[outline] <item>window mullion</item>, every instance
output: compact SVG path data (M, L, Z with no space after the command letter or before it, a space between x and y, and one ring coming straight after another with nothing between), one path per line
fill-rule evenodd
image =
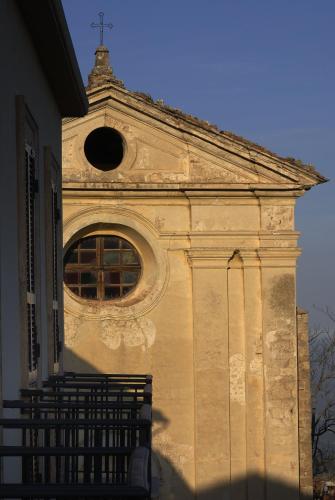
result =
M103 300L104 296L103 281L103 271L104 270L100 269L98 271L98 284L97 282L98 288L97 290L98 294L98 298L99 300Z
M98 301L103 299L102 286L102 266L103 258L102 254L103 250L103 237L98 237L97 240L96 248L97 256L97 297Z

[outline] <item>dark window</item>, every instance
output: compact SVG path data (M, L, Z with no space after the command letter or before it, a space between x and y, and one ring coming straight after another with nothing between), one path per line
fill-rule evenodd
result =
M128 242L122 238L115 236L95 236L81 239L72 245L65 255L64 264L64 279L66 284L72 292L81 297L92 300L113 300L122 298L133 290L139 279L141 271L141 264L139 255L135 248Z
M101 127L92 131L86 138L84 146L84 150L87 160L95 167L103 171L107 171L112 170L119 166L122 161L124 153L123 140L121 135L115 129L107 127Z
M28 361L29 371L32 372L36 370L39 356L39 346L37 340L36 314L35 271L35 234L36 230L35 225L35 199L36 189L35 166L35 151L27 144L25 150L25 203L26 225L26 275L27 297L27 306L28 336L27 340L28 348Z
M59 227L60 213L58 196L58 192L56 187L52 184L51 191L51 209L52 231L52 266L53 288L53 302L52 306L53 312L53 353L54 363L58 363L60 358L61 347L59 319L58 298L58 259Z

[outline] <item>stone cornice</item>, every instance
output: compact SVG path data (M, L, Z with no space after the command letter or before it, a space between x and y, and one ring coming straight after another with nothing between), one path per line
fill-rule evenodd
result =
M291 267L295 268L296 264L296 259L301 255L301 250L296 247L293 248L282 247L278 248L257 249L241 248L210 248L195 248L185 251L189 263L192 268L215 269L220 269L229 268L229 261L237 250L243 262L243 268L252 267L271 267L282 268Z
M266 197L271 197L271 198L288 196L299 197L304 194L306 187L295 184L279 184L275 185L261 184L231 184L209 183L160 183L162 184L155 183L107 182L103 183L91 182L71 182L63 181L63 189L64 193L70 190L74 192L84 191L88 197L88 191L92 192L97 191L101 195L102 191L109 192L121 191L131 193L136 196L140 193L157 192L167 191L174 192L182 192L190 198L205 198L218 196L247 197L255 198Z

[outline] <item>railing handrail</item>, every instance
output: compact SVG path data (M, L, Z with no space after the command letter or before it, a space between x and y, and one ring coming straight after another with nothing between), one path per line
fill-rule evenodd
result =
M79 409L97 409L101 410L106 409L140 409L146 403L142 402L133 402L129 401L121 402L108 402L104 401L92 402L93 401L85 402L71 402L49 401L42 400L41 402L25 402L21 400L17 400L13 401L3 400L3 408L22 409Z
M53 427L74 427L83 428L92 426L102 428L123 428L127 427L136 428L151 426L151 420L147 419L114 419L112 420L104 419L42 419L34 418L30 419L26 418L22 419L18 418L0 418L0 426L4 428L16 428L18 429L30 427L42 428Z

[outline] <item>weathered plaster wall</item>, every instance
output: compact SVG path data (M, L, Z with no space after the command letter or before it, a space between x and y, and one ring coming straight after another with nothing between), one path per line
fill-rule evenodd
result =
M273 186L280 174L261 174L249 160L218 151L214 144L206 146L200 139L190 141L178 130L164 123L159 126L137 111L114 102L91 110L89 118L65 123L64 129L64 242L66 246L82 235L114 233L123 236L134 244L141 256L144 270L143 281L129 298L113 304L89 304L74 296L65 288L66 368L80 370L93 369L110 372L151 372L154 377L154 444L161 476L161 499L193 498L195 493L213 491L205 498L225 500L280 500L272 479L294 487L287 499L298 500L300 483L298 416L298 390L295 277L298 235L294 229L295 192L275 190ZM124 162L112 172L101 172L89 165L83 154L83 142L91 129L105 125L116 127L126 137L127 147ZM248 188L252 182L272 185L269 192ZM255 475L265 480L253 481Z
M155 201L151 209L152 219L143 218L141 206L148 209L149 200L139 200L136 207L129 201L113 199L111 195L99 209L90 213L88 203L79 206L85 217L78 222L94 228L97 220L114 222L104 222L103 234L116 233L125 237L135 245L141 257L146 272L154 277L153 283L148 283L148 289L139 290L139 296L133 295L132 304L108 307L102 305L92 306L88 311L86 304L76 298L65 289L65 340L67 347L65 354L65 367L78 370L93 369L103 372L125 372L152 373L154 377L154 412L157 421L154 431L154 447L171 461L177 473L164 482L164 488L168 491L173 488L173 479L176 474L185 476L189 485L194 484L194 444L193 429L194 425L193 404L194 399L191 282L191 273L184 250L188 243L184 236L171 242L171 237L161 237L154 224L158 217L167 221L165 228L170 232L169 221L169 200L155 211ZM64 207L65 222L64 226L66 242L73 215L67 219L67 208L73 201L65 194ZM144 240L151 249L146 258ZM91 200L91 207L95 207L95 200ZM183 212L184 200L180 207ZM132 229L139 237L135 238ZM172 218L172 227L176 224Z

